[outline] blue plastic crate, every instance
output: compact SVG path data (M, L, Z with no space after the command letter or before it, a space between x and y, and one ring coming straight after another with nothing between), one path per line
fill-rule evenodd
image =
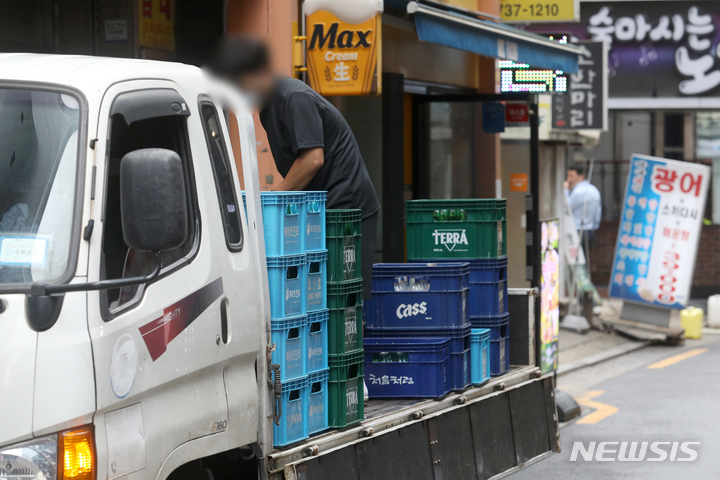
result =
M306 313L307 281L306 266L306 254L297 255L280 257L267 257L267 264L271 309L271 317L275 319L299 315Z
M322 251L312 252L307 252L307 284L306 307L307 312L322 310L327 308L327 265L328 253L326 249Z
M321 311L312 312L307 315L308 330L307 343L307 370L308 374L324 370L328 368L328 327L329 311L326 309Z
M308 396L309 388L307 376L298 379L282 383L281 402L282 415L279 420L280 425L273 424L273 430L274 446L279 447L286 446L305 439L309 437L308 423L309 401Z
M450 391L449 380L449 340L445 338L366 338L364 342L365 354L365 378L370 398L436 398L444 395Z
M364 334L366 338L397 338L401 337L412 338L426 338L439 337L450 339L449 348L449 354L461 353L470 348L470 337L472 326L468 324L461 327L436 330L418 329L381 329L365 327Z
M490 365L491 360L490 353L490 329L479 329L473 328L471 335L471 383L474 385L479 385L484 383L490 379L491 368Z
M373 268L372 297L367 308L366 320L369 328L404 329L410 328L421 329L456 328L469 324L467 309L468 287L468 263L419 263L417 264L375 264Z
M306 251L326 250L326 204L327 192L323 191L314 191L312 192L307 192L306 214L305 219L306 228L305 247Z
M286 381L306 376L307 374L307 361L305 353L307 349L308 336L307 331L308 328L306 315L282 319L273 319L271 322L271 341L276 345L276 349L272 353L272 362L279 365L281 369L281 381Z
M260 192L263 218L266 255L270 257L300 254L305 253L305 225L307 194L300 192Z
M471 349L469 348L462 352L450 354L448 376L448 386L450 390L456 391L463 390L469 386L471 382Z
M328 421L328 389L329 369L327 368L322 371L308 375L308 396L309 400L308 427L309 434L317 433L328 429L329 426Z
M506 373L509 369L509 337L494 340L490 339L490 364L491 376L497 376Z
M510 336L509 335L509 313L499 315L484 317L469 317L473 328L484 328L490 330L490 339L493 340Z

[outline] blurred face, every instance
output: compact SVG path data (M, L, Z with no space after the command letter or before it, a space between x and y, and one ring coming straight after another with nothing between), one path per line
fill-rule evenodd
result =
M569 189L573 189L576 185L578 183L584 179L584 176L579 174L574 170L568 170L567 173L567 180L569 188Z
M251 101L259 108L263 108L271 98L275 82L275 77L270 68L265 68L257 72L242 74L235 77L235 82L241 91L250 97Z

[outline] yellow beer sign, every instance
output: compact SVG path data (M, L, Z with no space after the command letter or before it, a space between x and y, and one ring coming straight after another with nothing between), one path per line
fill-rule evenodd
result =
M539 2L531 0L500 0L500 11L502 20L508 22L539 22L570 21L578 21L579 17L579 5L578 0L552 0Z
M381 93L381 15L377 14L360 24L352 24L342 21L332 13L320 9L307 16L306 23L307 50L306 55L309 82L312 88L323 95L361 95Z
M175 0L139 0L140 7L139 18L139 46L167 50L175 50L174 23L174 4Z

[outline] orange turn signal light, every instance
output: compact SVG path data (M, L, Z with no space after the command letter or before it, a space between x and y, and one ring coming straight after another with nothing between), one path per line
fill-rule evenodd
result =
M62 463L58 471L59 480L94 480L95 476L94 473L95 466L93 434L92 425L79 428L60 433L58 440L59 446L59 459Z

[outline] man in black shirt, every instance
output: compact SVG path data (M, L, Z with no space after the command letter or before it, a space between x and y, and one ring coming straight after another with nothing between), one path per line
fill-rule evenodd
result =
M327 209L362 209L362 274L364 282L363 299L370 299L373 257L375 249L379 204L375 190L370 179L355 138L348 124L338 110L328 101L300 80L275 75L272 71L268 51L264 42L250 37L228 37L223 42L213 65L215 71L233 80L259 106L261 122L268 135L270 146L277 169L284 178L274 191L327 191Z

